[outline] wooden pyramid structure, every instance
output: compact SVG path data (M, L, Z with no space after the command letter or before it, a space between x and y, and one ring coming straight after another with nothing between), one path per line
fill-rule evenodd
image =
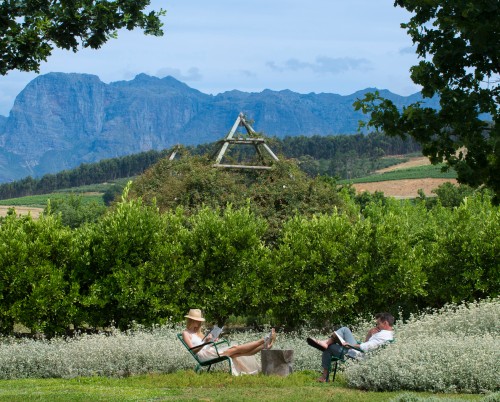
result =
M214 167L221 168L250 169L255 169L268 170L273 167L265 165L266 161L264 157L263 151L267 153L274 161L279 161L279 160L266 143L265 138L259 137L246 119L243 113L240 113L237 118L232 128L226 137L220 141L221 146L217 154ZM261 165L227 164L220 163L222 160L229 146L230 145L249 145L254 147L259 158L262 163ZM245 128L248 135L243 138L234 138L237 128L241 126Z

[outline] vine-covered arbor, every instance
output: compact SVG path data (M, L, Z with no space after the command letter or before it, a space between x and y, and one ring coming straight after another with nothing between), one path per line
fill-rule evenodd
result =
M265 156L266 154L270 156L272 161L279 161L278 157L277 157L266 143L266 139L255 132L243 113L240 113L227 136L223 140L219 141L220 147L216 153L217 155L213 166L218 168L249 169L255 169L268 170L272 168ZM239 164L233 164L221 163L230 145L236 145L253 146L261 164L257 165ZM235 137L236 131L238 127L244 127L248 135Z

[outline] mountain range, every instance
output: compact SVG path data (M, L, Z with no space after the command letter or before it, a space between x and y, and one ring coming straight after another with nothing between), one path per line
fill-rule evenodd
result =
M258 93L250 93L234 90L215 95L205 94L169 76L161 79L143 74L137 75L133 80L104 83L95 75L69 73L51 73L39 76L29 83L17 97L8 117L0 115L0 183L30 176L36 177L104 159L155 149L165 149L177 144L194 145L216 141L223 138L229 131L241 111L254 122L254 129L270 137L352 134L357 132L359 120L367 120L362 113L354 111L352 104L366 92L374 92L376 88L368 88L346 96L329 93L300 94L289 90L277 91L265 90ZM381 95L392 100L400 107L422 99L419 93L404 97L379 89ZM438 107L438 101L433 99L427 102L431 107Z

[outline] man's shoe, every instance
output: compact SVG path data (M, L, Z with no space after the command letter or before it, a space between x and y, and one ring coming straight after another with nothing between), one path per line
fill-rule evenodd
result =
M323 352L324 351L327 349L321 345L315 340L312 338L308 337L306 340L308 344L309 345Z

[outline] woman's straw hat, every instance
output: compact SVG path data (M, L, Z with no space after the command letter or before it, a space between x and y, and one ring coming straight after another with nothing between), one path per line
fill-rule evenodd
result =
M204 322L206 320L202 317L202 313L200 309L190 309L187 315L183 316L186 318L192 319L192 320Z

